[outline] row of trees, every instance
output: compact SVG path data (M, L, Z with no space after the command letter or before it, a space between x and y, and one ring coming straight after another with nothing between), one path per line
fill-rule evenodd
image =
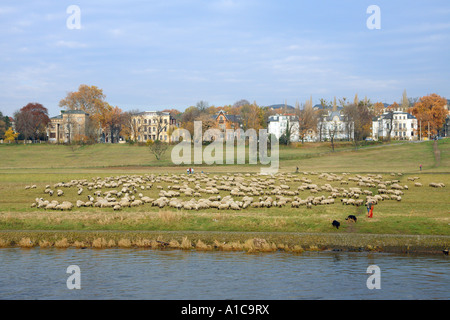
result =
M325 127L324 118L330 110L339 110L344 119L345 129L348 133L352 130L353 138L349 133L347 138L354 141L356 146L358 142L371 135L372 118L386 112L392 115L394 110L399 109L412 113L417 119L429 125L430 131L423 130L422 135L438 133L445 121L448 112L444 107L447 103L446 99L435 94L413 99L407 97L405 90L399 105L396 101L386 109L384 104L380 102L373 103L367 98L360 100L356 94L352 102L346 98L330 101L320 98L320 104L325 107L315 110L313 106L312 97L302 104L296 102L294 109L273 110L268 107L263 107L245 100L239 100L232 105L218 106L210 106L206 101L200 101L194 106L188 107L184 112L174 109L166 109L161 112L169 112L183 128L194 134L194 121L202 121L203 132L216 125L212 116L222 109L229 115L238 115L240 119L240 127L245 130L252 128L257 131L267 127L268 118L272 115L279 113L294 115L299 120L298 133L301 142L313 132L321 142ZM59 102L60 107L67 110L82 110L89 114L89 121L86 125L85 136L78 138L84 141L97 142L102 132L108 142L118 142L120 137L135 141L138 135L138 124L133 120L141 112L137 110L124 111L116 106L111 106L106 100L106 96L99 87L84 85L79 86L78 91L68 93L66 97ZM16 131L20 133L19 139L45 140L47 127L50 121L47 108L38 103L29 103L14 114ZM0 135L4 136L11 124L9 118L0 114ZM326 133L333 145L337 130L337 126L327 126ZM289 125L283 140L289 143L289 132L294 127ZM155 140L159 140L158 133Z

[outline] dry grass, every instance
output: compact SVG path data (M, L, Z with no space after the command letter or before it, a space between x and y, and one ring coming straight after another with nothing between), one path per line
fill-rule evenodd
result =
M42 248L51 247L53 244L50 242L46 240L43 240L39 241L39 247Z
M30 238L22 238L18 243L19 246L23 248L30 248L34 246L34 244L31 240Z
M61 248L94 248L98 249L118 247L123 248L129 248L133 247L163 250L171 249L209 251L237 251L251 253L279 251L293 253L301 253L305 251L317 251L337 247L360 251L411 252L431 252L442 253L442 250L450 247L450 237L440 236L416 236L337 234L269 234L265 237L250 237L244 233L220 233L215 234L205 233L200 236L194 233L189 236L180 232L176 235L148 234L144 237L143 234L106 232L102 236L92 239L89 233L57 232L60 235L35 232L22 232L16 233L8 232L9 237L4 237L4 234L0 233L0 247L13 247L30 248L38 245L42 248L52 247ZM191 239L197 239L194 243Z
M196 250L205 251L207 251L212 250L212 246L210 245L205 244L204 242L199 239L196 244L195 246Z
M0 238L0 248L5 248L10 246L10 244L11 246L10 241Z
M102 248L106 248L107 246L107 241L103 238L98 238L92 241L92 247L95 248L99 249Z
M123 238L118 241L118 246L124 248L130 248L132 246L132 242L128 239Z
M56 241L54 245L57 248L68 248L70 245L69 241L65 238L64 237L63 239Z

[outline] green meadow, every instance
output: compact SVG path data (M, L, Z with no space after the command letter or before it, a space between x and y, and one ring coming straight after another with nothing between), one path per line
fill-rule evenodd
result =
M348 243L372 235L398 237L437 236L438 240L430 241L429 246L449 246L450 230L450 191L450 139L443 139L436 142L375 144L364 145L356 150L350 143L338 143L333 153L329 143L280 146L280 174L304 177L319 185L327 183L337 188L357 187L357 183L349 181L349 185L342 185L337 181L327 181L320 177L320 173L334 173L346 177L381 175L384 180L398 180L400 185L409 185L400 201L390 200L383 201L376 205L373 219L366 218L367 208L342 205L338 198L333 205L293 208L289 204L283 207L259 208L248 208L236 211L211 209L195 210L179 210L167 207L160 209L149 204L115 211L111 208L75 207L70 211L56 211L32 208L31 204L39 197L50 198L44 192L45 186L64 181L126 175L186 175L186 168L193 166L196 173L203 173L209 177L242 174L249 180L259 173L261 165L172 165L170 148L160 161L156 160L147 147L123 144L102 144L82 146L48 145L0 145L0 247L18 243L22 240L30 238L33 244L54 243L57 239L48 236L48 232L56 232L60 238L65 236L75 243L92 242L97 239L108 240L108 233L118 243L117 233L143 240L141 232L154 239L156 234L169 243L175 233L180 243L186 238L182 235L195 234L192 244L203 241L206 246L215 242L219 234L223 239L236 239L236 233L242 244L256 234L265 239L276 237L277 244L288 243L292 246L296 245L297 237L308 235L316 240L307 244L313 248L319 234L323 237L334 237L335 245ZM74 203L88 194L87 190L79 197L76 188L67 188L62 197L52 196L59 201L66 200ZM167 190L170 184L164 180L143 192L146 196L157 198L160 189ZM344 219L351 213L359 218L355 224ZM291 180L285 183L295 191L300 183ZM445 188L433 188L428 185L432 182L445 183ZM337 230L330 225L333 220L341 221L341 227ZM298 196L304 198L311 194L306 190L300 192ZM376 194L377 188L365 188ZM230 194L226 191L220 191L222 197ZM35 189L24 189L30 185L36 185ZM420 182L422 187L415 187L414 182ZM362 242L367 247L373 240ZM418 177L413 183L409 177ZM399 245L405 245L404 241L398 240ZM185 201L190 197L179 196ZM326 246L334 244L331 239Z

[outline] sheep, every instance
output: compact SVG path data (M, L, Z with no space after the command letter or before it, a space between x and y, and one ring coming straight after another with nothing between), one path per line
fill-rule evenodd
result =
M55 209L60 210L72 210L73 206L73 204L71 202L65 201L63 203L56 205Z
M85 206L85 203L83 201L79 200L77 200L76 205L79 209L80 207Z

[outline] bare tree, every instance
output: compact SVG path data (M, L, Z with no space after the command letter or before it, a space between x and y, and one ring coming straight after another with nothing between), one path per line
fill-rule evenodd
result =
M358 147L359 141L363 140L363 139L370 134L370 127L372 116L370 112L368 107L361 104L359 105L351 104L344 107L344 114L346 121L347 128L349 135L353 131L353 142L356 150Z
M204 112L209 106L209 103L205 101L201 100L202 101L197 102L196 106L200 112Z
M333 153L335 150L335 137L338 131L338 124L334 121L330 123L328 129L328 136L329 134L332 150Z
M136 108L125 113L124 118L124 125L123 132L126 137L131 141L137 142L139 129L139 122L143 120L141 115L141 111L137 110Z
M153 118L156 137L155 141L157 141L161 140L161 137L160 137L163 132L168 132L169 127L170 123L170 119L167 119L167 114L158 111L157 113L156 111L156 117Z
M163 142L159 140L154 140L156 141L151 141L149 145L150 152L154 154L155 158L159 161L168 149L168 143Z
M233 104L233 108L236 108L241 107L246 105L250 105L250 102L249 101L245 99L242 99L238 101Z

